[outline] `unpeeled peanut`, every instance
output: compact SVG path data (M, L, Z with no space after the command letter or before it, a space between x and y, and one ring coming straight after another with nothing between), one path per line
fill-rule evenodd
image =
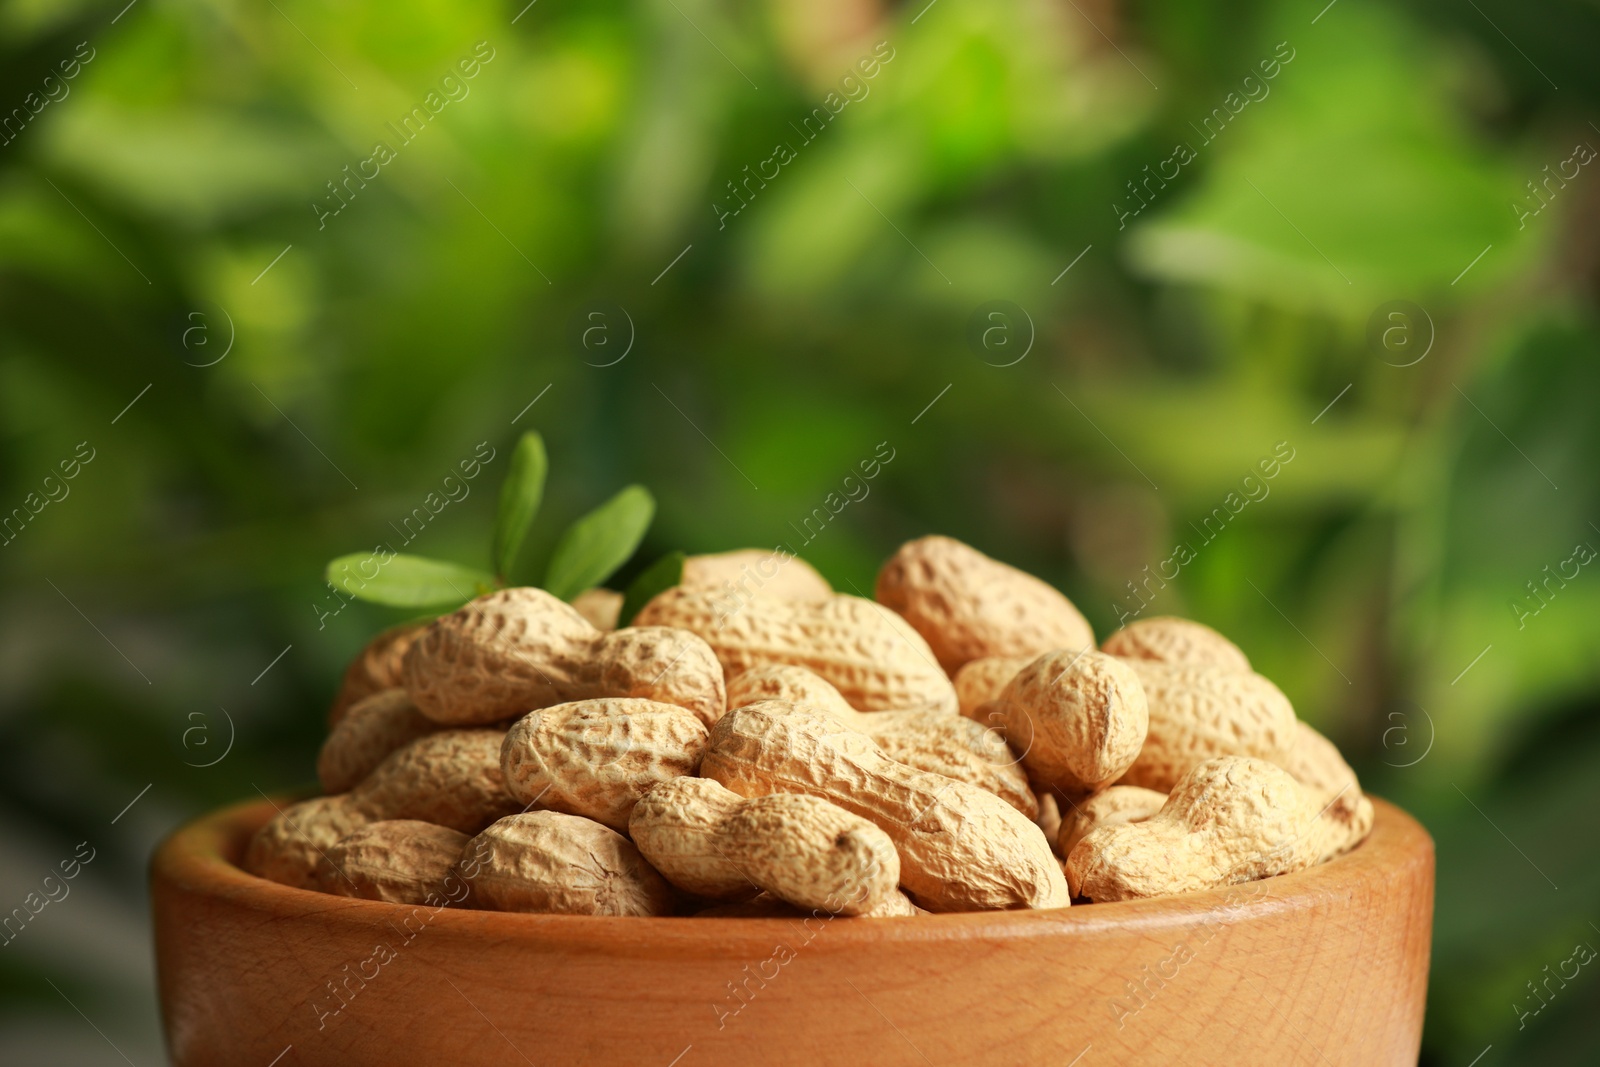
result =
M1070 805L1065 815L1061 817L1058 830L1058 854L1064 857L1091 831L1100 827L1142 821L1158 813L1167 801L1167 794L1139 787L1117 785Z
M901 863L890 838L874 824L814 795L777 793L748 799L709 779L683 777L659 784L633 808L629 834L645 858L671 883L693 894L714 899L738 899L761 889L798 908L848 915L867 914L883 904L897 888Z
M319 876L319 867L325 853L339 841L372 820L347 794L314 798L279 809L277 814L253 835L247 847L242 866L247 872L285 885L311 890L326 889Z
M328 724L330 728L337 726L349 708L359 701L380 691L403 686L402 671L404 657L412 644L425 628L423 624L410 623L385 630L372 639L348 665L329 713Z
M1205 761L1190 770L1177 784L1160 812L1144 820L1095 828L1074 845L1065 862L1073 893L1098 901L1125 900L1218 887L1305 869L1327 855L1332 828L1319 818L1315 796L1281 768L1258 758L1230 756Z
M625 595L616 591L596 587L585 591L574 598L571 603L573 608L587 621L598 630L605 632L616 630Z
M466 885L451 873L469 839L467 835L443 826L412 820L382 820L360 827L328 848L322 856L317 878L323 890L338 895L413 905L461 904L470 896Z
M966 718L942 712L912 710L861 714L857 727L873 739L888 758L918 770L936 774L974 785L1001 798L1031 820L1039 813L1039 801L1018 756L998 731Z
M785 664L762 666L734 676L729 683L729 708L766 700L782 700L823 710L873 738L891 759L915 768L964 781L994 793L1031 818L1037 813L1038 802L1017 758L997 731L947 712L923 710L856 712L831 684L805 668Z
M901 885L924 907L934 911L1064 907L1069 901L1062 873L1037 826L995 795L970 785L896 763L883 755L871 738L850 728L825 712L779 701L766 701L729 712L714 726L701 773L745 797L787 792L818 796L879 825L895 843L901 859Z
M636 624L682 628L696 633L712 647L726 674L732 676L765 664L789 664L807 668L831 683L851 706L859 710L926 708L955 712L957 705L954 690L923 638L893 611L865 599L840 595L818 600L778 600L758 598L731 608L709 593L674 587L653 598L636 617Z
M999 697L1005 687L1016 674L1034 660L1037 656L992 656L970 660L956 672L953 682L957 693L961 715L984 721L980 708Z
M660 782L696 772L705 748L708 730L692 712L680 706L639 699L615 698L574 702L533 711L512 725L500 748L499 763L509 794L520 803L591 818L617 831L626 831L634 804Z
M1014 676L992 708L996 720L1034 782L1071 796L1092 793L1112 783L1133 765L1146 741L1149 717L1144 690L1134 672L1121 661L1092 650L1051 652L1036 659Z
M522 805L509 795L501 772L500 751L505 731L490 729L442 730L423 736L393 752L347 796L370 820L411 819L445 826L466 834L476 833L499 818L521 810Z
M1120 783L1169 792L1181 778L1203 761L1223 756L1244 756L1270 760L1282 759L1295 744L1296 718L1291 704L1276 686L1259 674L1207 666L1173 665L1147 660L1126 660L1141 683L1147 700L1149 724L1145 744Z
M1308 724L1297 721L1295 741L1287 754L1274 761L1316 796L1322 819L1345 829L1344 839L1338 843L1337 851L1344 851L1362 841L1371 830L1375 814L1370 801L1363 794L1356 775L1334 744Z
M349 791L362 781L392 752L413 740L438 729L438 725L417 710L404 689L392 687L370 695L352 704L330 732L319 753L317 775L324 792L331 794Z
M614 696L648 698L687 707L708 724L721 714L725 700L721 670L709 646L689 632L631 628L602 634L570 606L539 588L509 588L483 596L430 624L405 655L403 682L421 713L445 725L483 725L509 719L533 709L578 700Z
M929 643L943 668L952 675L970 660L993 656L1036 656L1054 649L1081 649L1094 647L1094 635L1086 619L1063 594L1034 576L993 559L959 541L943 536L928 536L904 544L880 570L875 589L875 599L900 613Z
M1113 633L1102 644L1100 651L1123 658L1148 660L1176 665L1212 666L1237 671L1251 671L1249 659L1235 644L1213 629L1197 622L1175 617L1162 616L1138 620Z
M853 725L867 716L858 713L831 683L807 668L787 663L770 663L756 666L732 675L727 679L727 702L729 710L766 700L783 700L824 710Z
M495 910L588 915L643 916L671 914L676 899L672 888L644 859L635 846L622 835L592 820L553 811L536 811L502 818L470 841L464 849L458 869L472 887L476 905Z

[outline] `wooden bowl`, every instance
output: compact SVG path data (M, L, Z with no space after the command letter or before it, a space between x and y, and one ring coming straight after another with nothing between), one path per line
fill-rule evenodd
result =
M158 851L153 864L153 902L160 989L169 1048L178 1067L339 1065L343 1067L623 1064L647 1067L1046 1064L1054 1067L1186 1064L1383 1067L1417 1063L1429 959L1434 873L1432 839L1407 813L1376 799L1376 829L1354 852L1312 870L1230 888L1168 898L1035 912L992 912L881 920L807 919L592 918L416 908L307 892L255 878L236 867L250 835L274 812L265 801L231 807L178 830Z

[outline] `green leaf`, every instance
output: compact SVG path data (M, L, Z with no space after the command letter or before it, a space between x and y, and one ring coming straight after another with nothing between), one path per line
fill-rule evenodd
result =
M562 599L570 601L580 593L604 581L633 554L649 526L655 510L654 498L641 485L630 485L601 505L572 523L562 535L554 548L543 588Z
M681 583L686 556L683 551L673 551L661 557L637 576L627 587L617 623L618 627L630 625L633 619L649 600L665 590Z
M523 435L514 449L508 472L501 488L492 544L492 562L497 574L511 584L523 584L513 579L526 576L514 575L513 571L527 534L540 507L548 468L548 462L543 440L537 432L529 431Z
M416 556L370 552L352 554L336 558L328 564L325 574L327 581L339 591L362 600L394 607L454 607L496 588L495 577L484 572L452 563Z

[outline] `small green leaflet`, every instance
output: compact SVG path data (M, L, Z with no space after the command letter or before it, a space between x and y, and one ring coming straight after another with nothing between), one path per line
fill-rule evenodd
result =
M531 431L523 434L513 452L508 472L501 488L493 535L491 560L496 572L508 584L521 584L520 580L529 576L514 573L518 557L528 532L540 508L548 467L546 451L540 434Z
M390 554L386 558L376 553L356 553L334 559L327 565L326 578L336 589L362 600L394 607L454 607L496 588L495 577L482 571L448 562L401 554Z
M618 618L618 627L628 626L643 607L660 592L680 584L686 557L682 551L673 551L661 557L637 576L628 586Z
M584 591L601 583L632 556L653 519L655 503L651 494L640 485L630 485L601 505L572 523L561 536L554 549L544 584L544 589L563 600L570 601Z

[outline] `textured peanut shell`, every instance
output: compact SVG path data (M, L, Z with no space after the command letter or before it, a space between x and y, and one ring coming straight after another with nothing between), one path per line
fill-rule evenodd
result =
M899 880L900 860L889 837L871 822L817 797L797 794L777 794L747 799L706 778L681 778L660 784L634 808L628 832L641 852L664 877L681 889L698 896L724 900L746 898L759 889L801 909L853 915L875 910L894 892Z
M1139 787L1117 785L1070 805L1060 820L1058 832L1058 855L1067 856L1081 839L1096 828L1145 820L1158 813L1167 801L1167 794Z
M402 669L404 657L412 644L425 628L422 624L410 623L385 630L372 639L348 665L329 713L328 725L332 729L356 702L382 690L402 686Z
M710 779L687 776L666 780L655 786L633 808L627 830L632 840L653 867L675 886L697 897L722 901L749 899L760 889L741 869L722 836L725 822L746 799Z
M532 709L568 701L592 647L600 635L592 625L567 604L543 590L522 587L501 590L476 599L429 625L406 654L403 670L404 683L420 711L435 721L449 725L482 725L508 719Z
M445 725L487 725L559 703L610 696L638 697L680 704L710 723L722 712L725 698L721 671L710 649L689 633L631 628L602 635L573 608L541 589L511 588L483 596L430 624L405 656L404 683L421 713Z
M339 841L368 823L371 818L345 795L318 797L283 808L253 836L246 850L244 869L262 878L303 889L320 890L325 888L319 876L319 866L325 853Z
M1231 756L1202 762L1179 781L1160 812L1142 821L1097 827L1080 840L1067 856L1067 871L1074 893L1098 902L1152 897L1235 884L1304 869L1327 854L1329 827L1317 817L1315 798L1286 772L1265 760Z
M855 723L860 716L832 684L809 669L789 664L764 664L734 675L727 681L727 704L730 709L766 700L780 700L808 705L838 715L846 722Z
M1038 803L1017 758L997 731L941 711L884 711L865 713L854 711L833 686L809 670L791 665L768 665L735 676L729 687L730 708L767 700L781 700L823 710L872 737L891 759L909 766L964 781L996 794L1032 819Z
M1344 851L1358 843L1371 831L1374 814L1371 804L1363 795L1357 777L1334 744L1308 724L1297 721L1295 742L1289 752L1275 762L1315 795L1323 819L1346 830L1337 851Z
M708 726L717 720L726 708L723 670L712 648L697 635L685 629L636 625L604 635L594 646L589 662L579 672L579 684L568 701L610 697L633 697L677 705L688 709Z
M953 683L957 694L961 714L983 721L977 712L982 706L998 698L1015 674L1034 660L1035 656L994 656L970 660L956 672Z
M467 835L445 827L413 820L383 820L363 826L325 850L318 877L324 890L332 894L404 904L439 906L464 903L470 896L466 883L453 874L453 868L469 840Z
M1051 650L1092 648L1095 642L1091 626L1070 600L1042 580L989 557L962 542L944 536L930 536L907 542L887 561L879 573L875 589L875 599L900 613L928 642L944 669L953 675L970 660L993 656L1036 656Z
M779 793L744 800L727 819L722 833L738 866L755 884L798 908L853 916L872 911L895 891L900 877L900 861L893 842L885 832L871 822L817 796Z
M509 794L520 803L590 818L618 831L626 831L633 806L658 783L696 772L706 745L707 729L690 710L674 705L633 698L607 698L569 703L533 711L512 725L500 749L499 763Z
M647 604L636 619L637 624L680 627L700 635L712 648L729 677L767 664L791 664L809 669L833 685L851 706L859 710L915 708L956 711L955 692L923 638L895 613L866 599L837 595L821 600L778 601L758 598L731 608L711 594L677 587L663 592Z
M925 908L936 911L1063 907L1070 903L1062 873L1038 828L1018 811L985 790L890 761L868 736L853 730L825 712L779 701L766 701L730 712L714 726L701 772L745 797L794 792L820 797L875 823L889 835L901 857L901 885Z
M317 762L317 776L324 792L331 794L348 791L361 782L392 752L413 740L437 729L438 725L417 711L404 688L390 688L356 701L332 729L322 745Z
M505 731L491 729L442 730L417 739L392 753L347 796L373 819L413 819L447 827L472 835L502 817L522 809L506 790L500 766L500 750Z
M1119 782L1169 792L1181 778L1201 762L1223 756L1247 756L1276 761L1283 758L1295 744L1296 720L1290 701L1270 681L1257 674L1203 666L1173 665L1141 660L1126 660L1143 686L1148 705L1149 727L1143 750Z
M1250 663L1241 649L1215 630L1198 622L1170 616L1162 616L1137 620L1107 637L1100 649L1107 654L1129 659L1141 659L1177 665L1210 666L1239 671L1250 671Z
M462 868L472 885L476 906L492 910L588 915L647 916L671 914L676 896L666 881L652 869L632 843L618 833L592 820L553 811L536 811L502 818L468 843L462 854Z
M1031 780L1071 796L1093 793L1112 783L1133 765L1145 743L1149 717L1144 691L1133 671L1121 661L1092 650L1055 652L1040 656L1013 677L992 710L1011 748L1018 752Z
M624 595L616 591L596 587L583 592L573 599L572 606L582 617L599 631L610 631L616 629L621 609L624 602Z
M971 720L944 712L912 711L879 712L859 715L858 728L871 737L892 761L974 785L1000 797L1030 820L1037 816L1039 803L1018 757L1000 733Z
M830 585L809 563L781 550L743 549L720 553L689 556L685 561L681 583L682 587L745 599L763 597L778 600L824 599L834 594Z

